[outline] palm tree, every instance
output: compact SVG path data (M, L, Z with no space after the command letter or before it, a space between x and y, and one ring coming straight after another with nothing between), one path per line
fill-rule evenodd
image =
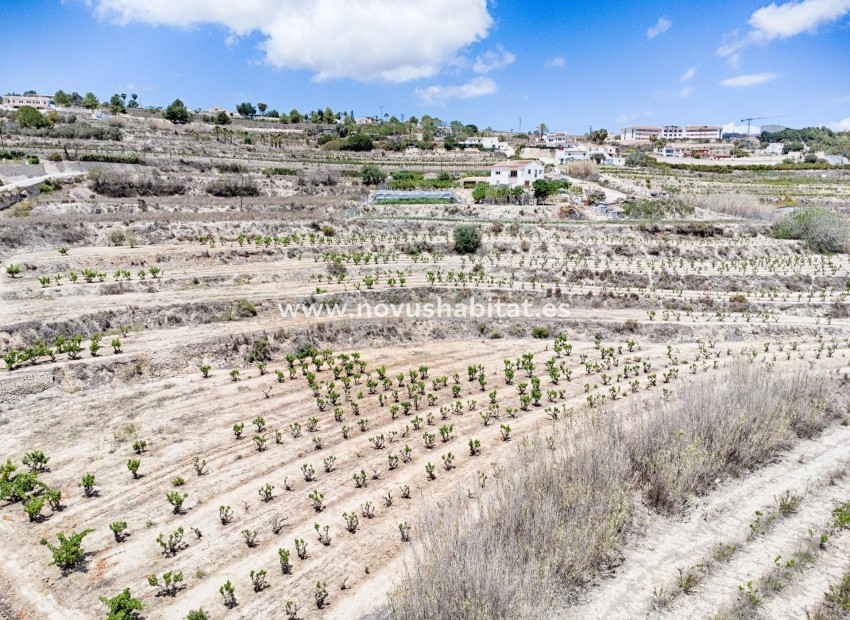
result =
M537 131L541 139L542 139L543 135L547 133L548 133L549 129L547 125L544 123L540 123L540 124L537 129Z

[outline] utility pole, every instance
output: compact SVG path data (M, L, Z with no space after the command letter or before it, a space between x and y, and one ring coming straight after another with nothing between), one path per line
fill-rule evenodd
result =
M379 122L383 117L383 111L385 106L381 105L380 107L379 105L380 111Z

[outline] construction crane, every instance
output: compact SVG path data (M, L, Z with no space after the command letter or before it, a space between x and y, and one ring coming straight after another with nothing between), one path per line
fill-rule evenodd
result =
M774 116L760 117L753 117L741 119L740 123L747 122L747 135L749 138L750 132L750 127L751 121L757 120L772 119L777 119L781 118L786 115L772 115Z

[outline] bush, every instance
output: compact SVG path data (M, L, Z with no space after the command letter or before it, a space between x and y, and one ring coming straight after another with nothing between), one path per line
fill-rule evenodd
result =
M59 543L59 547L50 544L47 539L41 538L41 544L48 547L52 554L53 560L50 565L57 565L63 570L69 570L78 564L84 555L84 551L81 546L82 541L85 536L94 531L93 529L87 529L78 533L73 531L70 536L66 536L62 531L56 534Z
M551 331L549 327L538 327L532 327L532 337L539 339L545 339L549 337Z
M820 208L807 208L797 210L786 216L774 225L773 229L774 237L781 239L795 239L804 241L807 247L813 251L823 253L844 252L847 246L848 232L847 222L838 213Z
M161 113L166 120L176 124L184 124L190 121L190 115L188 110L180 99L176 99Z
M228 179L218 179L209 183L206 187L206 192L213 196L222 197L251 196L259 196L260 192L259 187L255 181L251 179L246 180L244 179L226 178Z
M377 165L366 165L361 169L360 174L361 179L364 184L376 186L382 183L386 180L387 176Z
M157 196L182 195L188 190L185 180L173 179L167 179L156 176L134 176L114 171L107 171L96 168L90 171L88 175L90 189L94 192L103 196L116 197Z
M49 126L37 128L21 128L19 132L24 135L38 137L42 137L64 139L84 139L120 141L122 136L119 128L108 126L94 126L84 123L78 124L68 124L61 126Z
M48 127L52 125L49 119L41 114L38 110L30 106L23 106L16 112L16 119L20 128L37 128Z
M371 136L362 132L358 132L348 138L346 142L341 146L341 150L362 151L371 151L373 148L373 142Z
M100 597L101 602L109 607L109 612L107 616L107 620L136 620L139 616L139 612L144 609L142 602L132 597L129 589L124 589L121 593L112 598Z
M271 168L265 168L261 170L262 174L272 176L295 176L299 173L296 169L284 167L273 167Z
M454 242L456 252L464 254L474 253L480 245L481 239L481 234L477 227L473 225L457 225L454 230Z
M78 161L87 161L108 163L129 164L139 164L143 163L138 154L132 152L129 152L119 155L100 153L83 153L78 156Z

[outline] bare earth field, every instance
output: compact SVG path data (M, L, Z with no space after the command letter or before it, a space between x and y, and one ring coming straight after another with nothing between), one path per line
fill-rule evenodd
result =
M804 618L850 570L850 533L835 521L834 511L850 499L850 439L843 372L850 355L847 297L850 258L812 252L800 241L775 239L764 222L727 218L601 225L545 222L556 207L542 206L531 222L507 206L499 211L503 223L484 222L486 207L465 205L451 218L477 224L484 238L473 256L455 253L452 237L456 222L433 217L434 205L364 209L361 190L345 183L322 195L252 173L266 185L240 209L237 198L171 197L141 201L95 196L82 179L31 202L27 215L0 212L0 254L4 265L20 265L20 275L0 279L0 351L22 351L43 341L48 349L0 374L0 455L18 467L4 482L30 471L21 459L39 449L49 458L36 477L47 486L0 501L0 618L87 619L106 615L101 600L129 588L148 618L181 618L202 607L211 618L401 618L398 589L435 553L426 512L455 504L480 505L525 463L521 454L536 442L565 450L611 420L621 420L623 432L702 389L719 389L746 370L780 382L796 375L823 382L829 421L816 429L777 439L777 449L742 466L720 468L669 509L658 509L636 475L629 484L630 512L606 549L606 559L555 591L546 614L552 618ZM411 303L529 303L524 316L421 316ZM40 541L88 529L80 562L61 571ZM48 489L61 491L61 500L29 516L23 506ZM170 594L147 581L170 570L184 579ZM388 303L387 316L358 314L358 303ZM429 617L506 617L494 608ZM228 580L235 588L235 605L226 607L220 589ZM336 304L348 304L338 315L304 316ZM86 495L80 483L86 473L94 474L93 493ZM79 334L81 353L71 356L67 343ZM266 570L265 583L252 583L251 571ZM109 525L122 520L127 530L115 536ZM283 571L279 550L290 552ZM170 549L164 542L183 528ZM282 316L287 303L299 312Z

